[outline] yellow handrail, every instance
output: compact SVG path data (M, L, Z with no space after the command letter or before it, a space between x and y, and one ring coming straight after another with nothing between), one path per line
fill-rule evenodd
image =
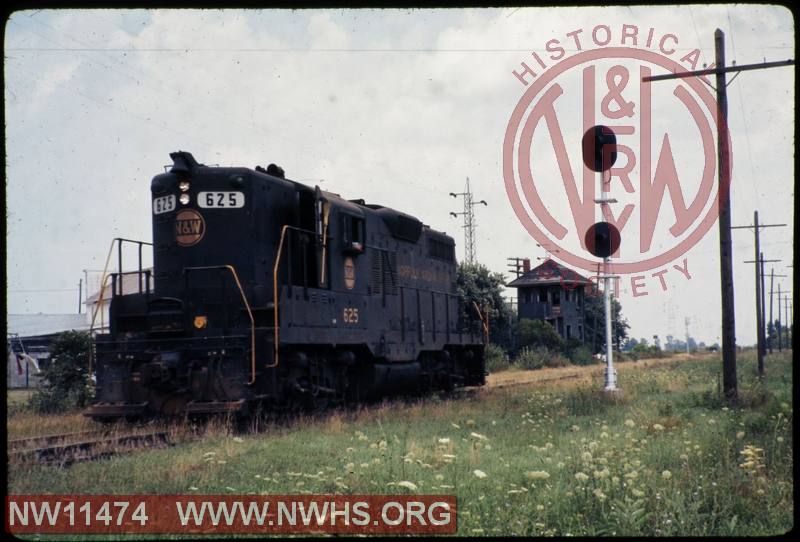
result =
M278 283L277 278L282 252L286 231L292 227L286 223L282 228L274 266L273 271L273 297L274 315L273 319L274 335L274 363L265 367L268 368L273 368L278 366L279 360L279 326L278 313L279 309L278 290Z
M255 343L255 321L249 304L235 269L232 265L225 265L224 267L228 269L232 274L242 297L243 302L247 310L251 323L251 380L246 384L251 385L256 381L256 366Z
M473 300L473 305L481 321L484 332L484 338L486 343L490 342L489 341L489 335L488 314L485 319L477 303Z
M274 332L274 363L265 367L268 368L273 368L279 365L279 307L278 284L277 278L281 260L284 242L286 235L286 231L291 229L299 232L303 232L314 235L314 233L307 230L286 224L282 226L281 233L273 270L273 294L274 316L273 320Z
M140 273L141 271L141 244L153 245L152 243L122 238L113 238L110 245L101 280L100 293L95 308L93 312L89 330L90 338L92 337L95 322L98 310L101 315L101 330L104 326L104 314L102 311L105 289L108 279L111 275L107 273L115 242L119 242L120 246L119 250L121 251L121 243L124 241L140 244ZM93 361L94 348L93 343L89 353L88 374L91 377ZM122 269L119 269L120 274L122 274Z
M328 218L329 220L330 204L326 205L327 202L323 202L323 221L322 244L323 242L322 251L321 274L320 286L324 286L325 281L326 261L327 238Z
M252 385L256 379L256 361L255 338L255 323L251 308L234 266L227 264L226 265L214 266L186 267L183 271L218 269L226 269L230 271L233 276L241 296L251 322L251 378L247 384Z
M111 256L113 252L114 243L117 242L117 238L113 238L110 245L101 280L101 284L99 297L92 315L89 332L90 341L94 330L94 325L98 310L101 310L101 319L102 317L102 306L104 293L107 280L110 276L107 271ZM90 351L88 367L88 374L90 378L92 373L94 349L93 343Z

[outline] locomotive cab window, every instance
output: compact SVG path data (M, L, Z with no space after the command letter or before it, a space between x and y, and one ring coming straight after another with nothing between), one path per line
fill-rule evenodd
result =
M343 245L344 251L354 253L364 253L365 234L364 229L364 220L365 219L344 213L343 216Z

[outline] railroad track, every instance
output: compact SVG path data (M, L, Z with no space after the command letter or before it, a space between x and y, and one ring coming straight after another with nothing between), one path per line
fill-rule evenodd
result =
M582 376L587 376L588 373L572 373L570 374L544 378L540 378L528 380L505 382L498 383L491 386L487 386L487 389L496 389L510 387L514 387L526 385L559 381L579 378Z
M49 464L61 466L68 466L77 462L97 460L124 453L128 453L145 448L149 449L165 447L171 445L168 433L164 431L135 434L102 434L98 437L97 432L87 432L69 433L9 441L9 463L25 464L26 463Z
M589 373L570 373L570 374L548 377L505 382L489 383L482 387L474 386L454 389L450 394L454 397L471 397L483 392L489 393L495 390L506 388L516 387L528 385L542 384L550 382L569 380L573 379L577 379Z
M55 445L61 443L66 443L67 441L86 440L95 438L99 439L109 435L107 431L80 431L78 432L73 432L47 435L28 437L11 440L7 441L7 447L10 452Z

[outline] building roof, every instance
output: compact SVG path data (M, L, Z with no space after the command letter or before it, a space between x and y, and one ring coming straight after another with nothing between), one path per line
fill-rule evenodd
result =
M7 314L7 334L15 334L21 337L31 337L49 335L66 331L75 330L89 330L89 324L86 320L86 314L43 314Z
M507 285L515 288L531 286L558 284L589 284L590 280L570 269L557 263L553 259L548 259L540 265L528 271Z
M151 291L153 286L152 268L143 268L141 274L135 272L124 274L123 277L122 291L126 294L138 292L139 288L139 281L143 292L145 289L145 271L150 271ZM111 293L112 281L109 277L107 281L105 291L103 295L104 303L108 302L112 296ZM94 293L83 303L88 306L96 304L99 298L100 289Z

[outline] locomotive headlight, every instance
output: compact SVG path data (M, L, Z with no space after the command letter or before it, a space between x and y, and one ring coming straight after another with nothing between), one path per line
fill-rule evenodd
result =
M179 200L182 205L186 205L190 203L190 198L189 194L185 193L181 194Z
M190 185L188 181L183 181L179 183L179 188L181 192L188 192Z

